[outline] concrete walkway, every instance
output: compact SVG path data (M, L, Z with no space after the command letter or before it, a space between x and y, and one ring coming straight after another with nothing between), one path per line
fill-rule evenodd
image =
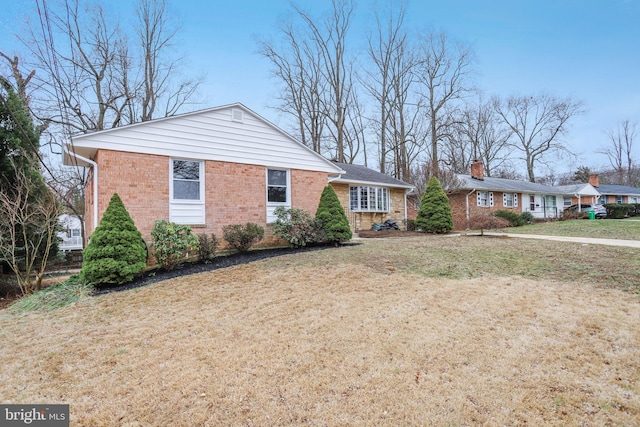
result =
M566 242L572 242L586 244L591 244L615 246L640 248L640 240L630 240L612 239L594 238L559 236L543 235L523 234L511 233L489 232L484 231L484 235L501 236L516 238L518 238L548 240Z

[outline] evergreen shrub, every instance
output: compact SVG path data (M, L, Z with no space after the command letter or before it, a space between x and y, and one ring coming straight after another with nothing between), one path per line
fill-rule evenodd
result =
M347 217L333 188L331 185L326 185L323 191L320 199L315 218L321 221L323 230L326 234L326 241L333 244L337 245L352 238L352 234Z
M436 177L431 177L421 201L421 205L416 220L416 227L426 232L440 234L450 232L453 228L453 220L452 213L448 198L439 181Z
M87 246L83 252L83 262L80 277L83 282L90 285L119 284L129 282L146 267L147 249L141 235L117 193L115 193L112 197L98 226L94 231Z
M499 210L493 214L497 217L506 219L509 223L511 227L517 227L522 226L526 223L524 218L520 215L512 211L503 210Z

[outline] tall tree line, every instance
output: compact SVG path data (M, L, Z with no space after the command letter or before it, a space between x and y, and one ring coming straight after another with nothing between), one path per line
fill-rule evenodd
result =
M472 160L482 159L487 175L510 176L520 165L524 165L529 180L536 181L535 169L561 154L571 154L560 138L567 133L570 120L581 112L581 101L544 94L532 96L515 95L503 100L493 96L485 102L474 84L474 55L470 48L444 32L410 29L405 25L407 10L405 4L391 1L371 12L373 25L366 37L352 33L356 9L350 0L332 0L329 11L323 17L313 16L295 5L293 18L281 23L278 39L260 41L260 53L271 61L276 79L280 84L278 109L293 118L293 129L302 142L314 150L338 161L361 162L402 180L413 181L417 173L441 176L441 171L467 173ZM358 46L359 39L366 39L365 47Z

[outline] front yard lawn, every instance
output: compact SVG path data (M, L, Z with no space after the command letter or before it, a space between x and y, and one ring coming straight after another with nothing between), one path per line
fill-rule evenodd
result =
M18 316L0 315L0 393L3 403L69 403L73 426L154 425L635 425L640 417L640 318L638 249L612 247L598 254L580 244L483 237L422 236L396 239L368 239L359 245L279 256L257 262L168 280L131 290L82 299L74 305L49 312L34 312Z
M503 230L510 233L550 235L597 238L621 239L630 240L640 240L640 218L634 218L625 220L607 219L602 219L594 220L582 219L541 223L519 227L511 227Z

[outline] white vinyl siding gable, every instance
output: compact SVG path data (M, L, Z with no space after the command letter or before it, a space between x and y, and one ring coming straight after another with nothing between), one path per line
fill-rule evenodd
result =
M205 224L204 175L204 161L188 159L172 159L169 160L169 187L170 191L169 212L169 221L180 224Z
M160 155L178 158L193 158L226 162L258 165L286 169L295 169L319 171L337 174L340 169L272 124L240 104L232 105L150 121L74 137L74 151L80 155L90 159L97 148L129 152Z
M494 205L494 196L493 192L483 192L479 191L478 193L477 191L477 206L482 207L493 207Z

